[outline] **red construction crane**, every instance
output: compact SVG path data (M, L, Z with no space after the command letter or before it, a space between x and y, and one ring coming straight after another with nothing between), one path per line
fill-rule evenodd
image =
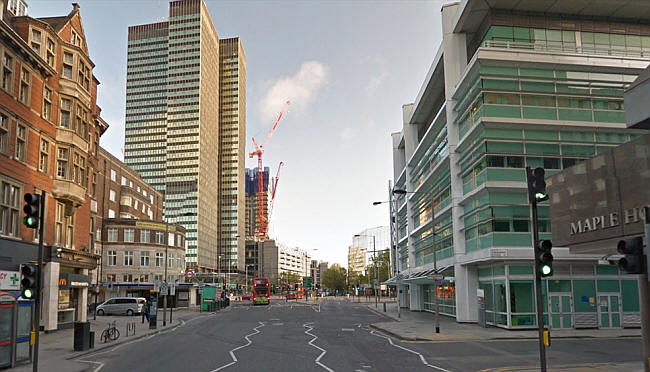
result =
M283 162L280 162L276 174L271 193L271 199L269 205L269 209L267 219L267 228L268 230L268 225L270 222L271 217L273 209L275 197L276 192L279 179L279 176L281 168L284 164Z
M250 153L248 157L258 156L258 225L257 234L262 237L267 237L268 227L268 218L265 220L263 213L263 201L264 197L263 184L263 164L262 159L264 151L264 148L272 136L277 127L278 124L290 102L287 100L281 110L278 117L269 132L266 138L262 144L258 146L258 144L253 136L252 140L256 150Z

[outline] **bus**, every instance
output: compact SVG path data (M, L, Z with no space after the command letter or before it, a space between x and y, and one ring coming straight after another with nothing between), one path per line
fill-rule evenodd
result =
M295 284L296 288L296 297L297 299L301 299L304 298L304 288L302 284L303 283L297 283Z
M287 284L287 292L286 299L297 299L297 285L293 283L289 283L291 284Z
M263 305L268 305L270 302L270 293L269 282L268 278L253 278L253 306L258 304Z

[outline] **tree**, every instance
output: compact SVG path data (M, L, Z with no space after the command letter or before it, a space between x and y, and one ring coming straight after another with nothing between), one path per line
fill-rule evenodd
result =
M346 286L347 273L346 269L337 264L333 264L332 266L322 273L322 277L321 281L323 286L331 290L338 290L343 291Z
M367 266L366 271L366 275L374 281L375 274L374 270L376 265L377 269L377 275L380 283L385 281L389 279L390 271L390 253L386 250L387 251L378 252L376 258L371 256L371 264Z

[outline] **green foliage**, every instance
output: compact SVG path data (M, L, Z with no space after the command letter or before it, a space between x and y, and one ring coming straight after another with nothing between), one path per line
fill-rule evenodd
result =
M380 283L385 281L389 279L390 271L390 256L389 251L381 251L383 252L378 252L376 258L371 256L371 264L367 266L366 271L367 276L369 277L370 281L365 281L365 283L371 283L374 279L375 271L375 265L377 268L377 276Z
M337 289L341 291L346 288L347 274L347 270L339 265L334 263L332 266L322 273L322 285L326 288L333 290Z

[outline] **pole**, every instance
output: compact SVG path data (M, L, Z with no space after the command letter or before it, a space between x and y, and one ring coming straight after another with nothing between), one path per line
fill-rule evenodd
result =
M641 319L642 337L643 341L644 361L645 370L650 372L650 290L649 285L650 277L649 273L650 269L650 207L644 207L645 219L645 223L644 228L646 245L645 246L645 252L647 260L647 264L643 274L639 275L638 279Z
M389 180L389 204L392 210L391 217L395 221L390 221L395 225L394 238L394 242L393 246L395 250L395 268L394 272L397 277L397 288L396 292L398 318L401 318L401 314L400 295L401 287L400 264L399 249L398 245L399 243L399 239L397 203L396 199L393 198L391 182Z
M377 261L375 240L375 235L373 235L373 246L374 266L374 274L375 284L374 282L375 302L376 308L378 308L378 297L377 288L378 284L377 267Z
M35 343L33 347L33 372L38 372L39 343L40 323L40 313L41 299L43 284L43 277L42 273L43 267L43 250L44 230L45 220L44 216L45 212L46 192L42 191L40 196L39 233L38 260L37 281L36 286L37 284L34 306L34 315Z
M166 238L165 251L164 274L164 281L167 286L167 284L168 276L167 278L168 250L169 243L168 240L169 236L168 229L168 216L165 216L166 230ZM164 295L163 318L163 326L166 326L166 322L167 298L167 294ZM167 288L167 291L169 291L169 288Z
M535 273L536 308L537 312L538 335L539 341L540 364L541 372L546 372L547 368L543 332L544 332L543 313L542 292L541 288L542 284L540 267L537 263L539 252L538 245L539 245L538 222L537 203L532 196L530 199L531 205L532 226L534 251ZM530 173L530 168L527 166L527 173Z

